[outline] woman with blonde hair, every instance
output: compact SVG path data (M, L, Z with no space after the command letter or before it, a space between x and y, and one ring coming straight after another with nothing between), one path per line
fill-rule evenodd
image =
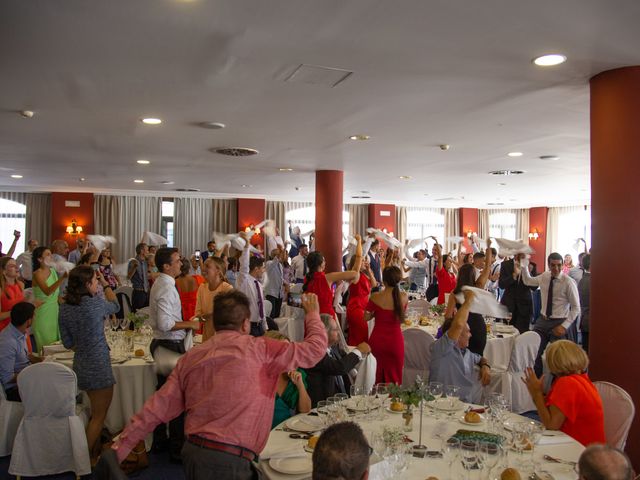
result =
M560 430L586 446L593 443L605 443L603 405L599 394L586 372L589 362L588 356L580 346L568 340L559 340L549 345L545 353L546 360L549 370L555 379L549 392L545 397L543 390L543 377L538 378L532 368L528 368L523 379L535 404L541 420L548 430Z
M226 270L226 266L222 258L209 256L203 265L203 275L206 281L200 285L197 291L196 298L195 315L200 318L204 319L203 330L203 342L207 340L215 334L212 316L215 296L233 289L233 286L228 283L225 274Z
M0 331L4 329L10 322L10 315L12 307L18 303L24 301L24 285L19 279L19 272L17 264L15 260L8 256L0 257Z

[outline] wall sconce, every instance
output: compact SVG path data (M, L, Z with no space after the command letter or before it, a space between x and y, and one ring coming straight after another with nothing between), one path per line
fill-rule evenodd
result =
M467 231L466 235L469 239L473 237L473 236L477 236L477 233L473 231L471 229Z
M528 234L529 240L536 240L541 236L537 228L535 228Z
M66 232L70 235L74 236L77 235L83 231L83 228L79 225L77 223L76 219L72 219L71 223L70 225L66 227Z
M259 235L260 233L260 228L254 226L254 224L250 224L249 226L245 227L244 231L247 233L254 232L254 234Z

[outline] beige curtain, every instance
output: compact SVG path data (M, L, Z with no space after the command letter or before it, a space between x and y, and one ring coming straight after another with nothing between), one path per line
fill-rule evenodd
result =
M213 199L203 198L174 198L174 246L180 249L183 256L188 256L197 249L206 250L206 243L212 238L213 226Z
M266 218L274 221L282 239L286 239L287 235L286 215L285 202L279 201L266 201Z
M135 255L135 247L140 241L145 231L161 234L162 197L117 196L113 195L94 195L94 218L95 230L97 234L114 236L118 241L112 246L112 252L116 258L116 262L123 262Z
M451 208L444 208L444 224L445 234L444 232L445 239L451 237L456 236L460 236L460 222L459 209ZM441 240L445 243L443 246L444 252L450 252L456 245L449 241Z
M360 234L364 238L366 234L366 230L369 226L368 221L368 204L346 204L346 208L349 214L349 233L352 237L356 234Z
M26 193L26 228L25 241L32 239L38 240L41 245L49 245L51 241L51 218L52 210L50 193Z
M405 241L407 236L407 211L406 207L400 207L396 206L395 212L396 216L396 227L395 236L403 245Z
M237 199L209 199L212 203L212 222L210 236L213 231L221 233L237 233L238 229L237 208Z
M490 236L490 213L497 212L497 210L479 209L478 212L478 234L479 238L487 240Z
M522 239L523 243L529 244L529 209L512 209L516 214L516 237Z

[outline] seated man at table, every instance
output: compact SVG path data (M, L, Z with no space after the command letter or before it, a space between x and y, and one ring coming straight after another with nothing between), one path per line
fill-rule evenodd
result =
M371 449L361 429L355 422L342 422L333 425L326 429L319 438L313 453L313 467L312 480L328 480L332 479L355 480L366 480L368 477L369 461L371 453Z
M17 385L17 377L20 372L32 363L41 362L41 358L35 356L30 353L27 345L28 337L28 330L32 323L36 306L27 302L20 302L13 306L10 313L11 323L4 329L0 333L0 381L5 392L8 401L21 401Z
M254 462L266 444L271 428L275 395L279 374L299 366L308 368L321 360L326 348L326 334L319 316L319 308L316 294L303 295L302 304L305 311L305 338L303 342L289 343L250 335L250 301L241 291L233 290L217 295L214 304L213 316L216 335L182 356L164 386L145 402L143 409L135 415L113 446L120 462L127 457L132 448L159 424L171 420L186 411L185 434L187 438L182 451L182 460L187 480L203 480L213 478L222 480L259 478Z
M346 353L339 347L340 339L340 327L334 318L327 314L322 314L321 318L326 328L328 340L324 357L312 368L305 369L307 373L308 392L312 401L312 406L316 407L318 402L339 393L350 393L350 383L348 374L360 361L363 355L372 351L366 342L361 343L350 353Z
M578 471L580 480L632 480L635 475L630 461L624 452L604 444L593 444L585 449L580 456L578 463Z
M467 321L470 305L475 295L471 290L464 290L465 300L452 319L447 319L442 327L443 334L431 347L430 381L440 382L444 385L454 385L460 387L460 399L465 402L476 403L481 402L482 386L490 383L490 366L485 358L468 350L469 341L471 334ZM475 370L475 366L479 366L479 374Z

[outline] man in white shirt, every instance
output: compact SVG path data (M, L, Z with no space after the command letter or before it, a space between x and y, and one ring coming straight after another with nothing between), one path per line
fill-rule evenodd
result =
M149 306L149 323L153 330L153 340L150 346L152 356L159 346L178 353L185 353L184 340L188 329L195 330L199 328L199 321L183 321L181 303L174 279L180 274L182 262L177 248L161 248L156 251L155 261L159 274L151 288ZM179 461L181 448L184 442L184 417L180 416L169 423L169 453L172 461ZM154 432L154 446L161 448L166 445L166 425L160 425ZM157 391L166 383L167 377L157 374Z
M239 233L245 239L246 243L239 260L239 270L236 279L236 289L241 291L249 298L251 315L250 319L251 335L257 337L263 335L267 328L266 316L264 306L265 299L262 284L261 284L265 272L264 259L260 257L254 256L250 257L249 247L250 248L249 236L244 232Z
M272 259L266 262L266 285L264 291L267 300L271 303L272 307L270 315L271 318L279 318L282 302L285 296L287 286L284 281L284 268L283 266L287 259L287 254L285 249L280 244L270 252Z
M299 253L291 261L291 268L293 273L294 283L304 283L304 279L307 273L307 269L306 258L309 252L307 245L303 244L299 247Z
M521 265L514 261L514 274L522 274L522 281L529 286L539 286L541 291L541 302L542 308L540 317L536 321L534 330L541 336L541 342L535 365L535 371L539 377L542 373L542 355L548 343L561 339L566 338L567 331L571 325L580 315L580 303L576 283L569 277L562 273L563 257L555 252L550 254L547 260L549 270L536 277L531 277L528 266L528 260L524 260Z
M426 251L421 249L414 253L415 260L410 259L407 254L406 247L408 240L405 243L405 248L404 252L405 258L403 258L402 262L404 266L411 268L410 277L411 279L410 290L417 290L426 289L428 286L428 261Z
M24 282L25 288L31 288L32 284L32 251L39 246L38 240L30 239L27 244L27 250L19 255L16 260L17 265L19 269L20 275Z

